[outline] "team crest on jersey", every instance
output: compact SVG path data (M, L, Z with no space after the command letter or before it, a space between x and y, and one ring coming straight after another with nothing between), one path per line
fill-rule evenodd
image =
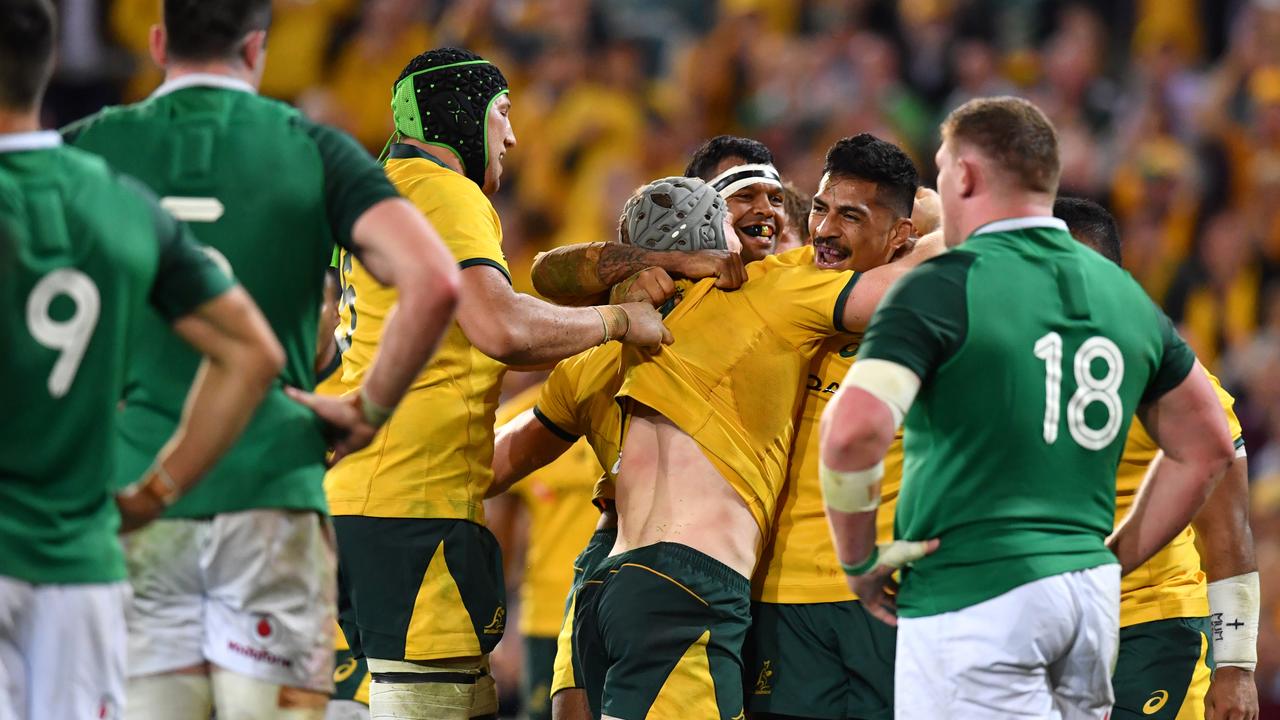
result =
M505 629L505 607L500 605L496 609L491 622L483 629L483 633L487 635L500 635L504 633Z
M762 667L756 682L753 694L758 695L768 695L772 693L772 686L771 681L775 671L773 669L771 660L765 660Z

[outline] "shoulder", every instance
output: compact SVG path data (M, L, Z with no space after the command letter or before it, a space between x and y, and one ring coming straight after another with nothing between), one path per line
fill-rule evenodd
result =
M131 123L145 119L154 112L154 100L149 99L133 104L106 107L93 114L64 126L60 131L66 143L76 144L97 131L113 128L117 125Z
M927 294L946 289L964 289L971 268L979 261L979 256L962 248L956 248L923 261L894 284L886 295L886 302L895 297L910 295Z

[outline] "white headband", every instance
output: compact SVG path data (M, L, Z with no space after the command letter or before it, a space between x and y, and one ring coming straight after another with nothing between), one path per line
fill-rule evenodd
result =
M771 164L747 164L732 167L714 178L709 183L723 198L727 198L738 190L746 186L758 183L763 183L779 187L782 186L779 173Z

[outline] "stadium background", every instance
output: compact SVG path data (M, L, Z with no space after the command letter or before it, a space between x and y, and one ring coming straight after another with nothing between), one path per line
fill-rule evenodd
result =
M344 127L376 154L391 132L388 95L406 59L432 46L461 44L495 61L510 78L518 146L509 156L498 207L517 288L529 290L527 269L535 252L560 244L611 238L621 203L634 187L654 177L679 173L692 149L704 138L726 132L756 137L772 147L783 175L807 194L815 189L825 148L838 137L866 130L904 145L931 179L937 124L947 111L973 96L1012 93L1029 97L1047 111L1060 133L1064 193L1091 196L1111 208L1121 223L1126 265L1177 322L1200 356L1236 396L1250 454L1254 529L1263 581L1263 616L1258 681L1268 717L1280 717L1280 0L1144 0L1077 2L1017 0L276 0L263 93L297 104L312 117ZM106 105L143 98L160 80L146 52L148 27L158 19L160 0L60 0L59 67L45 107L45 125L57 127ZM517 673L518 652L495 657L500 674Z

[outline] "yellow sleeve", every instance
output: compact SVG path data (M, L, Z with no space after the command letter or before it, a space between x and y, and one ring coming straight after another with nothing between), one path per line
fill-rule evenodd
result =
M1225 412L1229 430L1236 450L1237 457L1242 457L1244 453L1244 442L1241 423L1234 411L1234 398L1224 389L1216 376L1201 366L1211 382Z
M471 180L455 173L440 178L439 183L426 183L415 189L418 194L428 194L433 197L411 198L419 208L429 208L427 216L462 269L476 265L489 265L499 270L510 282L510 272L502 247L502 233L499 219L491 203Z
M590 428L575 390L581 371L581 354L560 362L552 371L541 387L534 410L538 418L552 432L562 439L571 442L586 434Z
M843 324L844 307L859 275L851 271L820 270L811 263L788 264L771 257L753 265L762 265L753 295L760 295L756 306L776 314L781 321L776 328L797 346L809 341L814 334L824 336L847 331Z

